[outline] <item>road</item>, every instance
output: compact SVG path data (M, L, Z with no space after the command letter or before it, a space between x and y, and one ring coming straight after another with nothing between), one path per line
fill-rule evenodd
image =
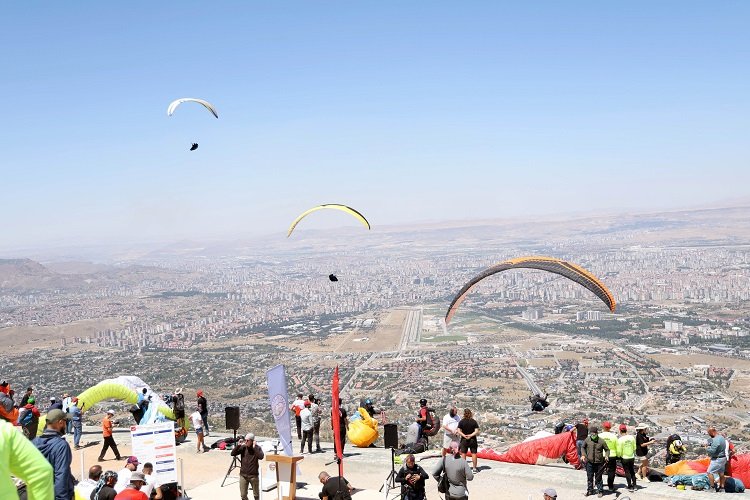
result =
M399 351L402 352L408 348L410 344L418 344L421 338L422 322L422 308L416 308L409 310L403 323L401 340L399 346Z
M541 395L543 392L535 382L532 376L516 361L516 365L517 369L521 374L530 390L535 394Z

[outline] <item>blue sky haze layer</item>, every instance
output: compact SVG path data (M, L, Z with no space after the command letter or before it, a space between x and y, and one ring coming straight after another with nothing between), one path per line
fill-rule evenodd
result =
M291 219L310 206L331 201L350 204L369 216L373 226L454 219L502 218L574 212L633 211L709 205L747 198L750 176L750 1L572 2L247 2L6 2L0 14L0 91L4 100L0 132L0 247L249 236L277 232L282 238ZM219 121L198 106L183 105L170 119L165 115L168 102L179 97L203 97L217 105ZM309 227L358 224L333 211L309 222ZM196 152L188 152L191 141L201 144Z

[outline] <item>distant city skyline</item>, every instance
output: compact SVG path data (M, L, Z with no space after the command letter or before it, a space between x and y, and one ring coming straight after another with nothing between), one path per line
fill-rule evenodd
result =
M318 203L337 202L357 207L377 227L448 220L478 220L598 212L630 212L703 207L749 201L750 68L746 62L750 6L747 2L691 3L670 1L599 4L590 2L517 4L479 2L459 6L452 2L353 4L202 4L115 6L94 3L7 5L0 35L1 61L8 70L0 81L5 99L1 149L0 249L212 238L245 238L283 232L298 213ZM219 120L187 104L167 119L166 104L178 97L203 97L218 106ZM322 214L304 223L310 228L349 225L345 214ZM187 151L193 141L201 145L196 152Z

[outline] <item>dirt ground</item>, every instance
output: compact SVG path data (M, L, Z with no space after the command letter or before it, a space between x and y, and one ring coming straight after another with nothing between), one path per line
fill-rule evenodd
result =
M378 324L374 329L361 330L363 329L356 329L343 337L335 348L335 352L348 352L352 353L363 352L374 352L393 351L398 349L401 339L403 324L409 311L398 309L379 315ZM367 337L367 340L355 341L355 339L362 339Z
M553 358L537 358L528 360L528 367L555 367L558 365Z
M730 368L744 370L750 370L750 360L745 360L734 358L728 358L706 354L677 355L671 354L656 354L649 356L665 366L676 368L692 367L694 365L710 365L715 367Z

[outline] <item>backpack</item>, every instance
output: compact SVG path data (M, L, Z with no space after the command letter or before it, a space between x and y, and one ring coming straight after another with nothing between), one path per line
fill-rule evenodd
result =
M443 457L443 467L442 472L438 480L438 484L437 488L439 493L445 494L448 490L449 486L449 482L447 476L447 472L445 469L445 457Z
M33 420L34 414L33 416L33 412L31 409L27 409L23 415L19 420L19 424L22 426L26 427L26 426L30 425Z
M185 406L184 403L184 396L181 394L177 394L174 398L174 409L178 411L184 411Z

